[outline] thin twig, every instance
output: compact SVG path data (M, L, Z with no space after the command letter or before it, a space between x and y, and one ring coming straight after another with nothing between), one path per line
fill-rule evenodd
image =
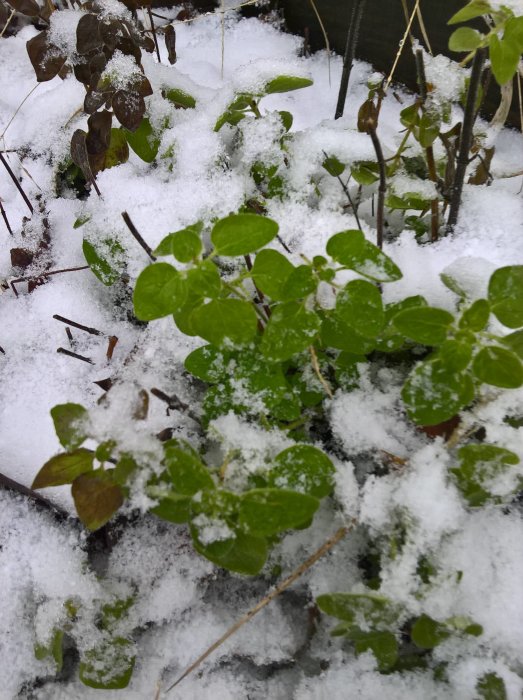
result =
M37 281L54 275L71 272L84 270L89 269L89 265L77 267L62 269L43 273L30 276L21 277L10 281L10 286L17 297L18 293L15 287L15 285L22 282L26 282Z
M473 137L473 129L476 113L475 107L479 89L483 66L486 59L486 50L481 48L476 51L472 66L461 134L457 165L452 190L449 215L447 225L447 233L452 232L457 222L458 218L466 170L469 163L469 155Z
M227 640L279 595L297 580L322 557L329 551L354 528L357 520L353 519L348 526L342 527L288 577L250 610L237 622L231 627L214 643L165 691L169 692L196 669L207 658Z
M360 231L363 231L359 218L358 213L358 208L355 204L351 197L350 192L347 186L343 181L340 175L335 175L340 184L348 200L352 210L357 223L357 225ZM327 152L323 150L323 154L325 155L325 158L328 158Z
M180 400L177 395L168 395L160 389L154 387L150 389L150 393L157 398L167 404L169 410L176 410L185 414L195 422L199 424L201 423L200 418L190 409L189 405Z
M17 10L13 9L12 10L0 34L0 38L2 38L10 23L16 11Z
M125 222L131 233L153 262L157 260L150 247L143 238L136 228L130 217L127 212L122 212L122 216Z
M90 327L84 325L66 318L58 314L54 314L53 319L57 320L63 323L76 328L80 330L84 331L92 335L100 336L107 335L102 332L94 328Z
M93 360L89 358L61 347L57 348L57 353L64 354L66 355L93 365L94 364Z
M152 33L158 60L158 63L161 63L160 51L155 28L153 16L150 4L147 6L147 10L150 22L151 28Z
M366 0L355 0L352 10L349 28L347 34L342 73L335 115L335 120L343 116L350 75L352 70L359 33L361 21Z
M314 12L320 26L321 31L323 35L325 43L325 47L327 52L328 66L328 76L329 88L331 85L331 51L329 39L323 22L316 5L314 0L309 0L311 6ZM362 1L365 2L365 0Z
M404 48L405 42L410 33L412 24L417 12L419 5L420 0L416 0L416 3L410 17L404 34L402 39L400 40L398 50L392 67L384 87L384 91L387 91L392 81L395 71Z
M425 105L427 98L427 85L423 52L420 48L415 51L415 59L418 81L422 103L422 108L425 112ZM431 200L431 242L437 242L439 235L439 208L438 199L436 198ZM432 145L425 147L428 173L431 180L437 187L438 179L434 154Z
M3 218L9 233L12 237L14 235L12 230L3 205L1 199L0 201L0 209L2 217Z
M31 95L39 86L42 83L37 83L29 92L18 106L3 131L0 135L0 139L3 140L6 132L10 126L20 110L26 101Z
M319 381L323 387L327 396L331 399L333 399L333 394L332 389L328 381L323 377L316 352L314 346L310 345L309 349L311 356L312 365L316 375Z
M24 191L19 182L1 151L0 152L0 160L8 172L16 187L24 200L30 211L33 215L33 207L30 201Z

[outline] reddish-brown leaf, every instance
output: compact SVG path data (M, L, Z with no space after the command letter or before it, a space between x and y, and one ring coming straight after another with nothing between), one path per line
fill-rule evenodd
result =
M112 121L112 113L106 110L100 112L96 112L89 117L88 122L88 131L85 142L88 155L97 155L105 152L109 146Z
M13 248L10 250L11 264L15 267L19 267L24 269L28 267L32 262L34 258L34 254L32 251L22 248Z
M82 474L73 481L71 491L79 518L87 528L94 531L106 524L123 503L124 499L121 488L110 480L110 475L101 469L93 472Z
M38 16L40 12L40 8L38 4L33 0L5 0L13 9L22 14L28 16Z
M56 46L48 42L47 33L44 30L27 42L26 46L29 57L34 69L38 82L42 82L50 80L58 74L66 61L66 56L62 54Z
M128 90L119 90L113 95L112 105L114 113L120 123L128 130L134 132L140 124L145 113L145 103L143 97L134 91Z
M100 22L97 15L90 13L88 14L84 14L79 20L76 31L77 45L77 51L80 55L84 55L101 47L103 42L99 29Z
M170 64L174 64L177 60L176 49L176 33L173 25L168 25L165 30L165 43L168 53L168 59Z

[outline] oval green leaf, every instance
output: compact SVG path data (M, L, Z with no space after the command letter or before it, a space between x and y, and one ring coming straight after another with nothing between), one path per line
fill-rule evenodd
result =
M234 214L220 220L214 225L211 234L211 240L216 249L216 253L222 256L242 256L254 252L263 247L277 236L279 227L274 220L255 214Z
M240 346L251 342L257 333L257 315L251 303L235 299L214 299L210 302L197 308L191 315L191 324L195 333L217 347L222 346Z
M181 310L187 298L187 287L185 281L177 270L167 263L154 263L143 270L137 280L133 297L135 314L138 319L148 321L160 318L171 314L175 314Z
M496 346L489 346L481 349L475 357L473 363L473 370L476 377L483 382L495 386L503 388L518 388L523 385L523 366L517 355L510 350Z
M355 280L348 283L337 298L335 315L362 336L369 338L376 338L384 327L385 321L385 314L381 294L377 287L373 284L364 280Z

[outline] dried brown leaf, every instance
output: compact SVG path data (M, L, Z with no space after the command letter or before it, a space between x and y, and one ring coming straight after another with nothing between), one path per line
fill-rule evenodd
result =
M82 474L73 481L71 491L79 518L87 528L94 531L106 524L123 503L123 494L121 488L110 480L108 473L102 470L97 470L93 472Z
M66 58L57 47L48 41L47 33L43 31L27 42L26 47L29 57L34 69L38 82L44 82L52 79L60 72L66 60Z
M99 28L100 22L97 15L89 13L82 16L79 21L76 29L77 51L80 55L84 55L101 47L103 43Z

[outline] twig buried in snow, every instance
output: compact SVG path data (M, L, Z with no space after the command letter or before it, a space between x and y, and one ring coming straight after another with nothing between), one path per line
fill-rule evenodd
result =
M168 693L178 685L189 675L200 666L202 662L206 659L228 639L285 590L298 579L322 557L329 551L351 531L352 531L358 522L353 518L348 525L340 528L312 555L304 562L288 577L250 610L231 627L215 642L190 666L186 670L172 685L167 688L166 693Z

